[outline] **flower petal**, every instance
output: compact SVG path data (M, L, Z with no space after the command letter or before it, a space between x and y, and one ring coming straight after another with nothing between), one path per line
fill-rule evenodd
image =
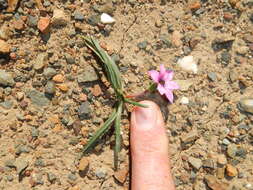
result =
M163 78L163 77L166 73L166 69L164 65L162 63L160 66L160 77Z
M174 73L172 70L166 70L165 74L162 76L162 80L165 81L169 80L169 81L173 79Z
M161 95L164 95L166 92L166 90L164 86L160 84L158 84L157 89Z
M164 85L166 89L166 90L170 90L179 89L180 88L178 84L174 81L167 81L169 80L165 81L165 85Z
M159 72L155 70L152 70L148 71L148 73L154 82L158 83L159 81Z
M173 99L174 99L172 91L168 90L167 90L165 94L167 99L168 99L170 103L173 103Z

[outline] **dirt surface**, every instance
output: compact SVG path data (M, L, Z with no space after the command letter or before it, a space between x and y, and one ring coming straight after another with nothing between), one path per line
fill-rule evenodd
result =
M7 0L0 0L0 161L0 189L7 190L44 189L67 190L106 189L129 189L129 124L127 111L124 112L122 127L123 147L120 154L120 169L116 173L113 168L113 152L114 140L113 131L102 139L94 150L82 159L81 150L89 138L103 123L110 113L114 102L112 91L99 65L81 39L88 34L94 36L101 42L101 46L110 53L118 65L123 76L125 92L134 93L143 91L151 83L147 71L151 69L157 69L161 63L175 72L174 78L181 85L181 90L175 91L175 103L161 105L163 109L168 107L169 113L163 112L168 119L166 125L169 139L173 177L178 190L204 190L208 189L219 190L253 190L253 110L252 106L253 96L253 0L181 1L140 1L134 0L122 1L90 0L92 1L47 0L43 2L30 0L11 1L14 5L8 8ZM193 72L179 66L178 59L192 55L197 65L197 72ZM99 17L103 13L108 13L117 21L112 24L102 24ZM160 99L157 94L153 100ZM181 100L184 96L189 102Z

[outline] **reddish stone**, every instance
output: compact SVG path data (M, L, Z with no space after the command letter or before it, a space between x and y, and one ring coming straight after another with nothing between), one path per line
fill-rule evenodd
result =
M16 53L12 52L10 54L10 58L13 60L15 60L17 57Z
M223 18L228 21L229 21L233 19L233 15L230 13L229 12L225 12Z
M92 88L92 93L94 96L98 96L102 94L102 91L99 85L95 85L93 89Z
M50 18L46 17L41 17L39 21L38 22L37 26L39 30L43 33L47 33L49 31L50 23Z
M201 3L198 1L194 2L189 5L189 7L192 11L196 11L197 10L201 7Z

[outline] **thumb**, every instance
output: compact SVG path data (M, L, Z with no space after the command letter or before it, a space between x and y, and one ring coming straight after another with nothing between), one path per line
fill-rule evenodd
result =
M132 170L132 181L131 186L132 190L175 190L174 186L170 172L169 162L168 147L168 141L164 127L164 123L161 112L158 106L154 103L150 101L143 101L139 103L141 103L150 106L147 108L136 107L132 113L131 118L131 129L130 140L131 148Z

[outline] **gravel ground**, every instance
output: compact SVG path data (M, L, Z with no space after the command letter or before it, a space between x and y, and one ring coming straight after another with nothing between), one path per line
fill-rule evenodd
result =
M92 152L84 157L81 156L82 147L107 118L111 111L114 103L113 92L100 67L82 39L83 36L92 35L100 41L101 45L113 58L118 65L123 76L125 92L134 93L143 91L151 83L146 71L156 69L162 64L176 72L174 78L182 89L175 91L175 102L169 105L157 95L150 98L159 103L165 117L170 146L173 177L178 190L253 190L253 24L253 0L210 0L194 1L114 0L43 0L9 1L9 8L6 0L0 0L0 151L0 190L26 189L49 190L124 189L129 189L129 132L128 109L123 113L122 128L123 145L120 155L120 169L114 172L113 155L114 137L112 131L101 140ZM101 20L102 13L110 15L109 19Z

